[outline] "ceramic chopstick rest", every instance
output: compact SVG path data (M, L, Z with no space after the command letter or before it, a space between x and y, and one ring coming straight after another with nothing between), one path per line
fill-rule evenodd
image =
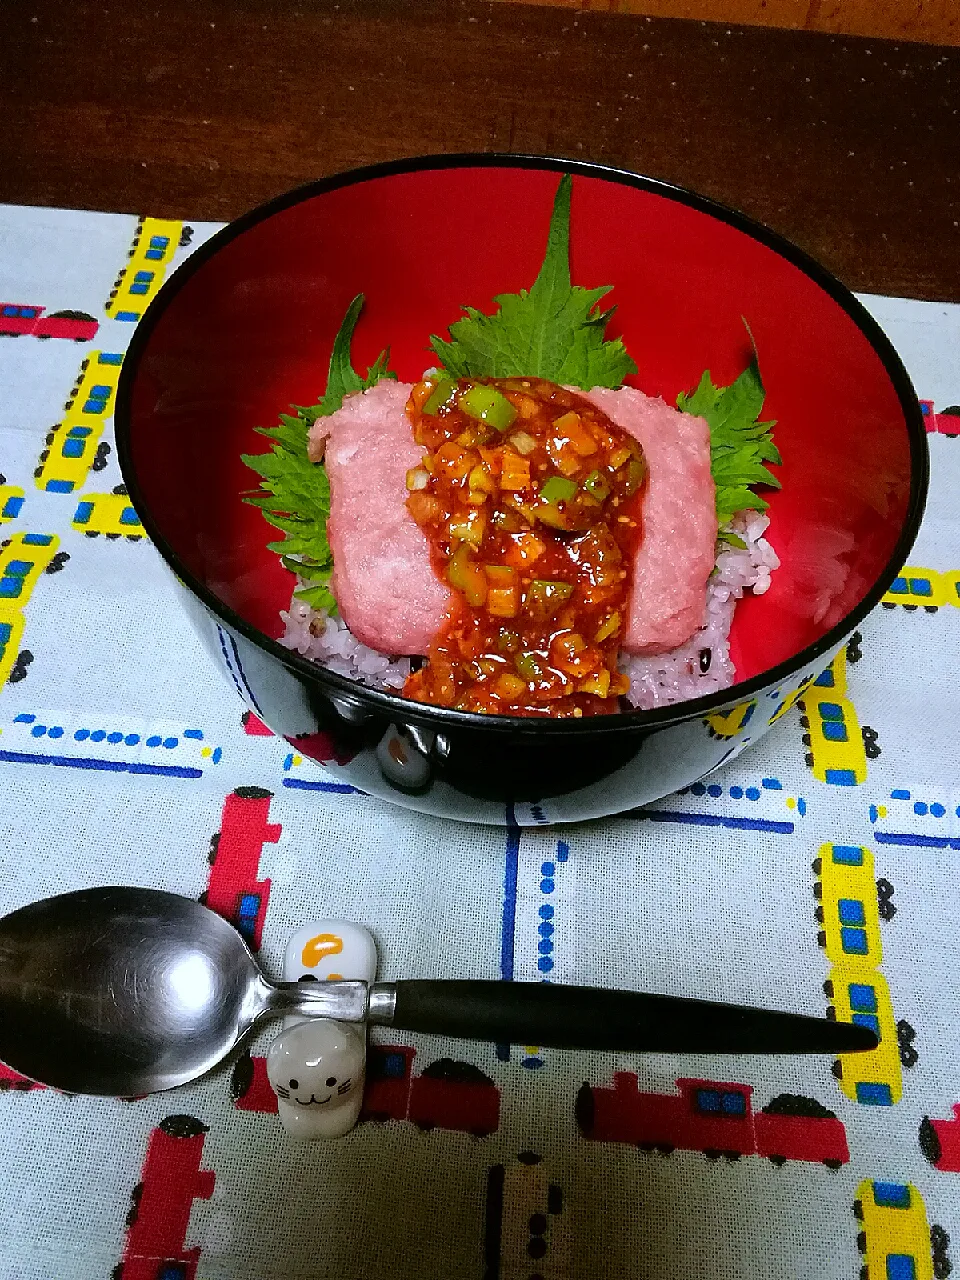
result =
M362 1105L366 1050L366 1027L324 1019L295 1016L284 1019L284 1028L267 1053L267 1072L269 1081L278 1098L278 1115L288 1136L306 1141L343 1136L355 1125ZM285 981L361 979L371 984L376 979L377 955L374 940L366 928L348 921L316 921L300 928L289 940L284 956L283 975Z
M267 1056L267 1077L278 1098L278 1115L287 1134L291 1138L308 1141L342 1136L355 1126L362 1105L366 1048L364 1032L349 1024L318 1018L302 1021L282 1032L272 1044Z
M345 921L325 920L309 923L296 931L291 937L285 950L283 965L283 981L357 979L372 983L376 980L378 958L374 938L363 925ZM294 1018L284 1022L300 1021L304 1019Z

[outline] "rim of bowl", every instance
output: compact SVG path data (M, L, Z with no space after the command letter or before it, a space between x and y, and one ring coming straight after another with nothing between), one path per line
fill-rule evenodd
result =
M846 286L816 260L785 237L735 209L674 183L600 163L525 153L467 152L403 158L344 171L300 185L250 210L215 233L189 256L161 287L136 328L122 364L115 405L115 434L119 466L132 503L155 547L175 574L214 616L297 674L379 707L382 711L431 725L482 728L494 732L526 735L560 733L577 736L599 732L635 731L700 717L769 689L830 652L876 607L900 570L914 542L923 515L929 479L929 459L922 413L910 376L882 328ZM724 222L776 252L818 284L851 318L876 352L899 398L908 434L910 454L910 492L906 513L896 544L882 572L858 603L821 638L780 663L723 690L659 708L622 711L608 715L561 720L467 712L420 703L362 685L292 651L257 629L218 597L183 564L163 533L141 493L131 455L131 399L139 363L158 321L184 285L221 248L257 224L290 207L333 190L406 173L456 168L513 168L545 170L597 178L657 194Z

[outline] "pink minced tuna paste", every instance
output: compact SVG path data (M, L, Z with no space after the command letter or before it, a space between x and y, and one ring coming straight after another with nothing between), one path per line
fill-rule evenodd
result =
M334 560L332 588L342 616L356 639L385 654L425 655L442 622L450 594L432 570L428 542L405 507L407 471L419 464L424 451L414 443L405 407L412 386L385 379L366 392L348 397L337 412L316 422L310 433L308 450L315 459L319 442L326 436L325 462L330 485L331 503L327 532Z
M703 623L707 581L715 564L717 531L715 487L711 472L709 428L705 420L682 412L629 386L618 390L596 388L585 396L640 443L648 465L647 486L643 500L643 537L635 557L630 611L621 646L629 654L648 655L669 651L686 642Z
M414 444L405 408L411 385L383 380L369 391L348 398L338 412L316 423L310 433L310 455L318 458L323 438L332 500L327 533L334 556L333 590L343 618L353 635L371 648L390 654L425 654L444 617L450 593L433 573L427 541L406 509L406 472L420 461L422 450ZM594 389L586 397L640 442L650 468L643 508L643 539L635 559L633 592L622 647L627 653L647 655L669 651L686 642L703 623L707 581L714 566L717 526L707 424L635 389Z

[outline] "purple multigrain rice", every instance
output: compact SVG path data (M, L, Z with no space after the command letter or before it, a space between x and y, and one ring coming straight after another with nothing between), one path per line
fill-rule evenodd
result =
M749 589L759 596L769 588L771 574L780 564L777 554L764 536L770 519L754 512L739 512L728 529L747 545L743 549L723 544L707 587L703 626L683 645L667 653L646 657L621 655L620 667L631 679L627 700L637 709L665 706L726 688L734 683L736 673L729 655L729 633L737 600ZM280 612L285 628L281 644L369 687L400 691L411 669L409 657L386 656L357 641L340 617L334 618L294 597L288 610Z
M389 657L363 644L353 636L341 618L328 616L325 611L314 609L294 595L289 609L280 613L285 627L280 643L304 656L319 662L331 670L373 688L381 688L393 691L400 690L410 673L410 659L406 657Z

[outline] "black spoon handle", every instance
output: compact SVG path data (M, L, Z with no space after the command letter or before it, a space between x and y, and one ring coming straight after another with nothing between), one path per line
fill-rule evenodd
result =
M381 999L371 999L370 1020L409 1030L461 1038L558 1048L681 1053L845 1053L874 1049L878 1038L866 1027L790 1013L660 995L555 984L484 981L411 981L374 986Z

